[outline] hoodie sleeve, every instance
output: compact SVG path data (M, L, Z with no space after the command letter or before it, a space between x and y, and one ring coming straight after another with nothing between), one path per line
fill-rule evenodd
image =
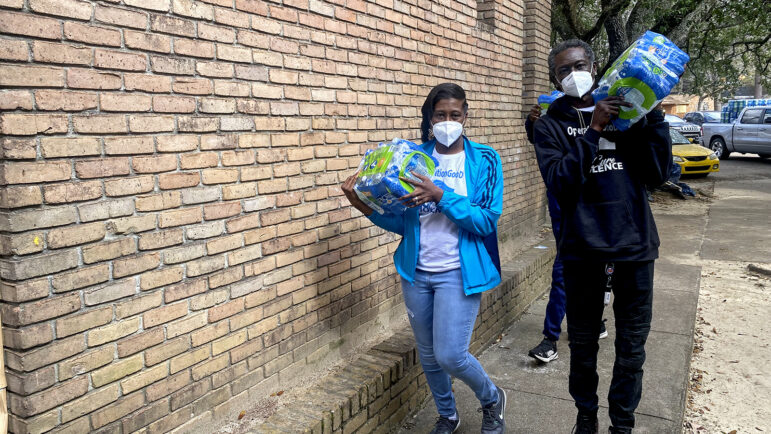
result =
M640 121L639 126L632 134L636 139L622 148L627 156L626 160L636 176L650 188L658 187L667 180L673 163L671 137L669 131L669 123L665 121L663 113L655 110L647 114L644 121Z
M399 235L404 235L404 228L405 220L403 215L399 215L388 213L382 215L375 211L367 217L372 223L381 228Z
M539 167L547 188L560 201L572 196L577 193L578 187L584 183L591 167L592 162L598 153L600 134L589 127L583 136L577 138L574 146L569 146L561 142L560 138L555 136L555 132L549 126L550 121L542 118L534 126L535 149Z
M459 195L453 192L444 192L442 198L438 204L438 209L457 225L467 231L483 237L495 232L498 220L502 212L503 188L502 164L498 153L491 149L484 149L482 153L484 162L479 166L484 178L477 183L479 191L473 193L474 202L468 197Z
M528 141L532 144L534 144L534 123L536 122L531 121L529 116L527 116L525 120L525 128Z

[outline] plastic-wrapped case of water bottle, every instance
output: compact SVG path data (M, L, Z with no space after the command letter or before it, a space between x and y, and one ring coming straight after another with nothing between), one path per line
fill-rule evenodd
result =
M354 186L354 190L360 199L371 208L380 214L402 214L407 208L397 199L412 192L415 188L408 183L401 180L400 177L417 180L411 173L414 172L431 178L439 162L427 154L416 144L407 140L396 138L389 143L380 143L378 147L367 151L358 168L358 177Z
M537 101L542 110L548 110L549 106L557 99L563 96L565 94L559 90L555 90L548 94L543 94L538 96Z
M598 88L593 91L593 97L596 102L610 96L619 95L624 97L626 102L632 103L633 107L622 107L619 116L610 121L619 130L626 130L648 113L663 99L670 93L685 70L685 65L690 59L688 55L665 37L652 31L648 31L634 43L616 60L599 81Z

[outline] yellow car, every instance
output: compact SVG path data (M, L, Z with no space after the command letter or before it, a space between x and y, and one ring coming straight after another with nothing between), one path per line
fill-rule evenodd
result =
M682 175L695 175L706 176L710 173L719 171L719 160L716 154L711 150L700 145L691 143L687 138L675 129L670 128L670 134L672 141L672 147L673 161L680 166Z

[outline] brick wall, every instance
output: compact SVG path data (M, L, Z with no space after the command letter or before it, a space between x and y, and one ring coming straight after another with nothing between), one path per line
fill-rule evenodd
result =
M474 1L320 0L0 0L0 294L12 432L130 431L146 427L148 432L165 432L218 404L285 385L341 355L340 342L374 335L402 303L390 256L399 240L376 228L347 206L338 187L370 145L394 137L418 138L419 108L432 85L452 80L466 87L471 108L468 136L497 148L503 159L505 178L504 214L500 221L501 238L510 242L535 229L543 219L542 185L522 128L523 62L542 53L524 53L524 1L496 0L487 24L477 22L480 10Z

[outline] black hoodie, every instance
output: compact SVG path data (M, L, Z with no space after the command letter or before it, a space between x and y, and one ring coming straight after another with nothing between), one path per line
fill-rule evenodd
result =
M669 126L661 112L653 111L625 132L618 131L610 124L601 134L590 128L592 112L579 112L571 105L572 97L564 96L552 103L547 112L534 124L534 140L539 167L548 189L558 200L561 210L561 235L558 241L560 256L562 260L615 261L644 261L657 259L660 241L647 198L646 187L657 187L666 180L672 160Z

